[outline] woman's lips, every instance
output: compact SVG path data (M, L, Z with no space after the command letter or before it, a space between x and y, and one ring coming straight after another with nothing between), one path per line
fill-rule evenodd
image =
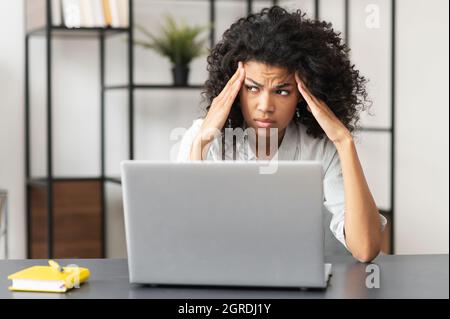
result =
M274 122L275 121L270 120L256 119L254 120L258 127L267 128L273 126Z

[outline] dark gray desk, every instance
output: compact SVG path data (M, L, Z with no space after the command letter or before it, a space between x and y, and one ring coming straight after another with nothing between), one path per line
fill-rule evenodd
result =
M380 256L373 262L379 266L380 274L380 288L367 288L365 282L369 273L365 271L367 265L356 262L350 257L346 256L327 258L327 262L333 262L333 275L326 290L312 291L277 289L221 288L215 287L155 287L135 285L130 285L128 281L128 270L126 260L114 259L100 259L59 260L64 265L71 263L90 268L91 276L89 282L65 294L17 292L11 292L7 289L10 283L7 279L8 275L26 267L38 264L46 265L47 260L18 260L0 261L0 299L11 298L152 298L194 299L201 298L207 299L222 298L267 298L271 299L286 298L449 298L449 255L394 256Z

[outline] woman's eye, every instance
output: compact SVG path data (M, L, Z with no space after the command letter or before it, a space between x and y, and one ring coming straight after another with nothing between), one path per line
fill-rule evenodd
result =
M257 92L258 88L259 87L249 85L245 85L246 89L251 92ZM276 90L276 93L281 95L286 96L290 94L290 92L286 90Z
M252 91L252 89L257 89L257 87L253 86L245 85L245 86L247 90L252 92L256 92L257 91Z
M282 92L285 94L280 94L285 96L289 95L290 92L286 90L277 90L277 93Z

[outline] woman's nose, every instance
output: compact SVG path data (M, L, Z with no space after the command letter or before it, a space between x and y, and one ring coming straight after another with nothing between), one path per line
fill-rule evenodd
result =
M270 98L269 94L265 93L262 93L258 102L258 105L257 110L264 113L268 113L273 112L275 108L274 107Z

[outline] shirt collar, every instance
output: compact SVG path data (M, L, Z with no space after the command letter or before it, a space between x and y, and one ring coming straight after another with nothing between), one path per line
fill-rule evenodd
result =
M286 129L285 134L281 143L278 150L278 154L273 155L278 156L278 160L295 160L298 156L300 142L299 139L299 130L297 124L292 120ZM237 159L244 160L256 160L257 158L255 154L254 145L247 136L247 138L237 142L236 148L237 152ZM244 121L243 127L244 131L248 127Z
M299 130L297 124L293 121L291 121L287 128L281 144L278 151L278 158L281 160L293 160L297 157L299 150Z

